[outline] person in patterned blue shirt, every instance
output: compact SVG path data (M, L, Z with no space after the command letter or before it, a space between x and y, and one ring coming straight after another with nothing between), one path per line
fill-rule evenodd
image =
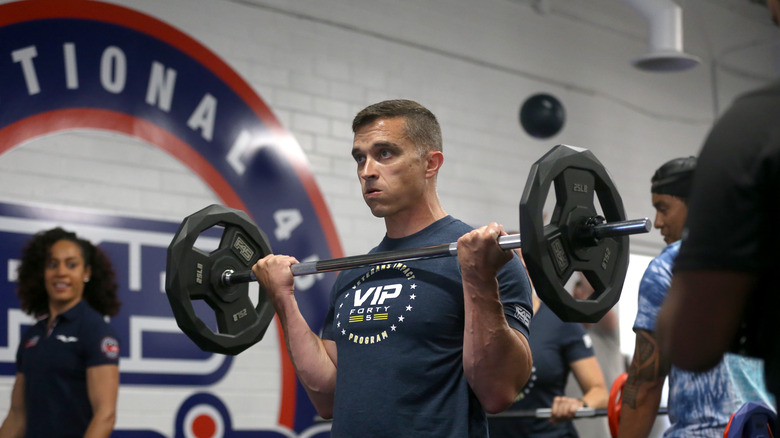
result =
M671 282L673 265L680 248L680 241L687 214L687 200L696 163L696 157L674 159L664 164L656 171L651 180L652 203L656 211L654 226L659 229L668 246L648 265L639 287L638 312L633 328L636 334L635 351L623 392L619 433L619 437L647 437L653 425L661 399L665 378L669 376L669 397L668 401L670 428L664 433L664 437L704 437L721 438L732 413L749 401L762 401L771 406L773 402L764 384L762 361L728 353L715 368L703 373L685 371L670 365L668 358L659 350L655 332L656 319Z

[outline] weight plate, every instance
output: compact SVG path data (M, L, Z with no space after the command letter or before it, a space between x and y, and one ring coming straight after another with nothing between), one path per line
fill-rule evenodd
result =
M221 282L221 274L227 269L246 271L258 260L272 251L265 235L249 217L242 211L215 204L205 208L185 218L168 248L166 272L166 293L178 325L187 336L204 351L232 355L238 354L261 340L274 315L274 310L264 291L260 289L257 305L253 306L249 294L249 283L225 286ZM195 243L201 234L215 226L222 226L224 230L217 249L209 253L196 247ZM199 299L205 301L216 314L217 330L212 330L197 316L192 302Z
M599 215L596 200L601 208L601 215L609 222L626 220L621 198L606 169L589 150L559 144L532 165L520 204L520 225L522 241L522 251L530 277L539 296L563 321L592 323L600 320L619 300L628 266L628 236L600 238L596 241L583 239L580 230L586 226L585 222ZM578 271L582 272L596 291L586 300L575 299L565 287L572 274ZM554 187L556 200L549 224L544 223L544 208L552 185Z

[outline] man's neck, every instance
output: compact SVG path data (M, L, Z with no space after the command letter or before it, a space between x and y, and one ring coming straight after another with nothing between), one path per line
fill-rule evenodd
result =
M425 208L421 208L411 211L401 212L391 217L385 217L387 236L391 238L400 238L408 236L418 232L437 221L448 215L437 200L436 202L425 204Z

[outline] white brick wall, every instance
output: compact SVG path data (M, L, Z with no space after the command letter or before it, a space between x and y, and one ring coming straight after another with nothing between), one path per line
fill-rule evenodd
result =
M111 0L169 22L217 53L252 86L303 148L332 215L346 255L366 252L384 235L383 221L373 218L361 200L351 156L351 117L362 107L383 99L401 97L418 100L438 114L445 138L445 162L438 184L446 211L477 226L495 220L512 229L518 229L518 204L531 164L555 144L563 143L590 148L608 169L622 195L629 218L653 216L648 194L648 180L654 169L669 158L696 153L715 115L736 95L777 73L777 49L765 43L779 37L761 7L737 0L689 0L684 3L685 49L704 59L704 64L688 72L659 74L636 71L629 62L647 50L647 25L618 0L590 0L586 2L553 2L550 14L536 14L529 0L243 0ZM35 140L0 155L0 201L65 204L151 218L180 219L216 199L213 193L181 164L154 147L124 136L105 132L66 132ZM524 133L518 122L518 109L526 97L539 91L555 94L567 108L567 121L562 133L548 140L535 140ZM275 414L262 411L254 400L232 420L238 428L275 421ZM124 390L122 402L139 409L130 416L120 415L120 426L154 413L141 413L145 398L135 389ZM657 232L632 238L632 250L647 255L657 254L663 244ZM257 381L247 358L245 382ZM238 388L237 382L221 382L223 389ZM713 93L712 71L718 82ZM7 400L0 390L0 405Z

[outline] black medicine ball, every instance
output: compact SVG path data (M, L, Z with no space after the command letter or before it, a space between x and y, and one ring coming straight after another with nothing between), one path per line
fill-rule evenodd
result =
M523 104L520 110L520 121L522 126L527 133L533 137L543 139L551 137L557 134L563 127L565 120L565 110L559 100L553 96L548 94L541 93L529 97Z

